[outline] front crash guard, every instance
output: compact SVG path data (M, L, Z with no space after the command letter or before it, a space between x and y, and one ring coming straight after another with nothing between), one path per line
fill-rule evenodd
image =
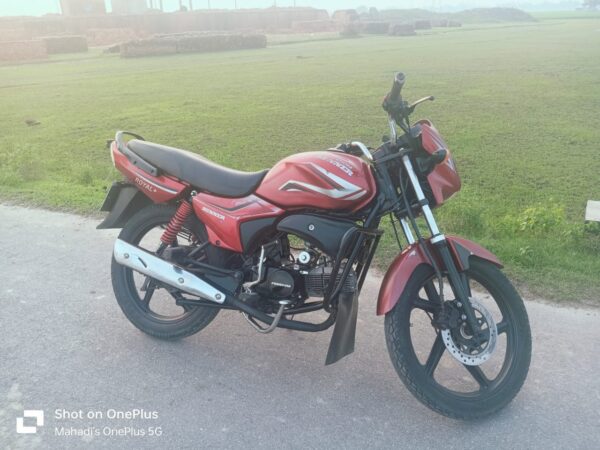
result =
M431 265L420 243L416 243L409 246L399 255L395 259L390 266L384 277L379 293L377 307L377 315L383 315L393 309L415 269L422 264ZM459 271L463 271L469 268L469 258L477 257L491 262L501 268L502 264L496 256L476 243L456 236L446 236L449 247ZM435 259L436 251L434 246L427 242L431 254ZM443 270L443 264L438 260L438 263Z

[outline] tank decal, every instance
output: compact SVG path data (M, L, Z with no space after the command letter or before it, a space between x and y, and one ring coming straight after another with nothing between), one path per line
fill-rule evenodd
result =
M368 205L376 193L376 185L371 167L359 157L334 151L315 151L298 153L285 158L278 163L269 171L256 191L256 195L285 210L298 209L308 209L346 211L355 212Z
M331 188L329 189L313 185L302 181L290 180L284 183L279 189L285 191L297 191L316 192L334 199L356 200L365 195L366 191L319 166L311 162L309 166L312 170L319 178L324 180Z

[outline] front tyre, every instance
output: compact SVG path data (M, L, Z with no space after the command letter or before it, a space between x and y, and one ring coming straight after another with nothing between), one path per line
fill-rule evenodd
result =
M160 283L116 262L113 256L111 274L114 293L121 309L130 322L143 332L157 338L172 340L183 338L198 332L207 326L216 316L219 310L211 307L198 306L186 307L178 306L174 297L165 286L161 286ZM177 208L173 205L151 205L137 212L127 223L119 235L119 239L154 253L160 245L160 237L171 219L175 214ZM173 245L198 246L207 240L204 226L191 216L185 223ZM203 256L209 263L218 264L219 255L207 254Z
M484 358L475 365L471 362L464 364L456 354L458 348L463 356L470 351L469 342L471 335L464 326L457 325L448 333L443 333L431 324L439 309L437 284L431 267L423 265L416 269L397 304L385 317L385 332L388 351L398 375L416 398L431 409L448 417L467 420L480 418L493 414L507 405L516 395L522 386L527 375L531 356L531 334L527 313L522 299L502 272L490 262L471 257L470 268L463 274L468 284L471 298L475 300L480 310L492 317L497 331L497 341L489 358ZM456 301L451 299L452 291L448 288L444 298L449 306L456 305ZM445 344L443 334L452 336L452 343ZM484 321L485 317L479 314L479 320ZM451 355L448 346L455 354Z

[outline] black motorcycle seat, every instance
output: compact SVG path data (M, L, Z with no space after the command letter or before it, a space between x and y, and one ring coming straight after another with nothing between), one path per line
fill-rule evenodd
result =
M165 172L191 184L198 189L218 196L236 198L247 196L254 192L264 178L268 171L248 172L239 171L221 166L197 154L188 151L141 140L134 139L127 142L127 147L141 158Z

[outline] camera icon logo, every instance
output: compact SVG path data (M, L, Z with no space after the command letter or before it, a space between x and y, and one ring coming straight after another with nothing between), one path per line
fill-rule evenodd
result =
M23 417L17 417L16 422L16 432L19 434L33 434L37 433L38 427L44 426L44 414L43 410L23 410ZM30 418L35 419L35 425L25 425L25 418Z

